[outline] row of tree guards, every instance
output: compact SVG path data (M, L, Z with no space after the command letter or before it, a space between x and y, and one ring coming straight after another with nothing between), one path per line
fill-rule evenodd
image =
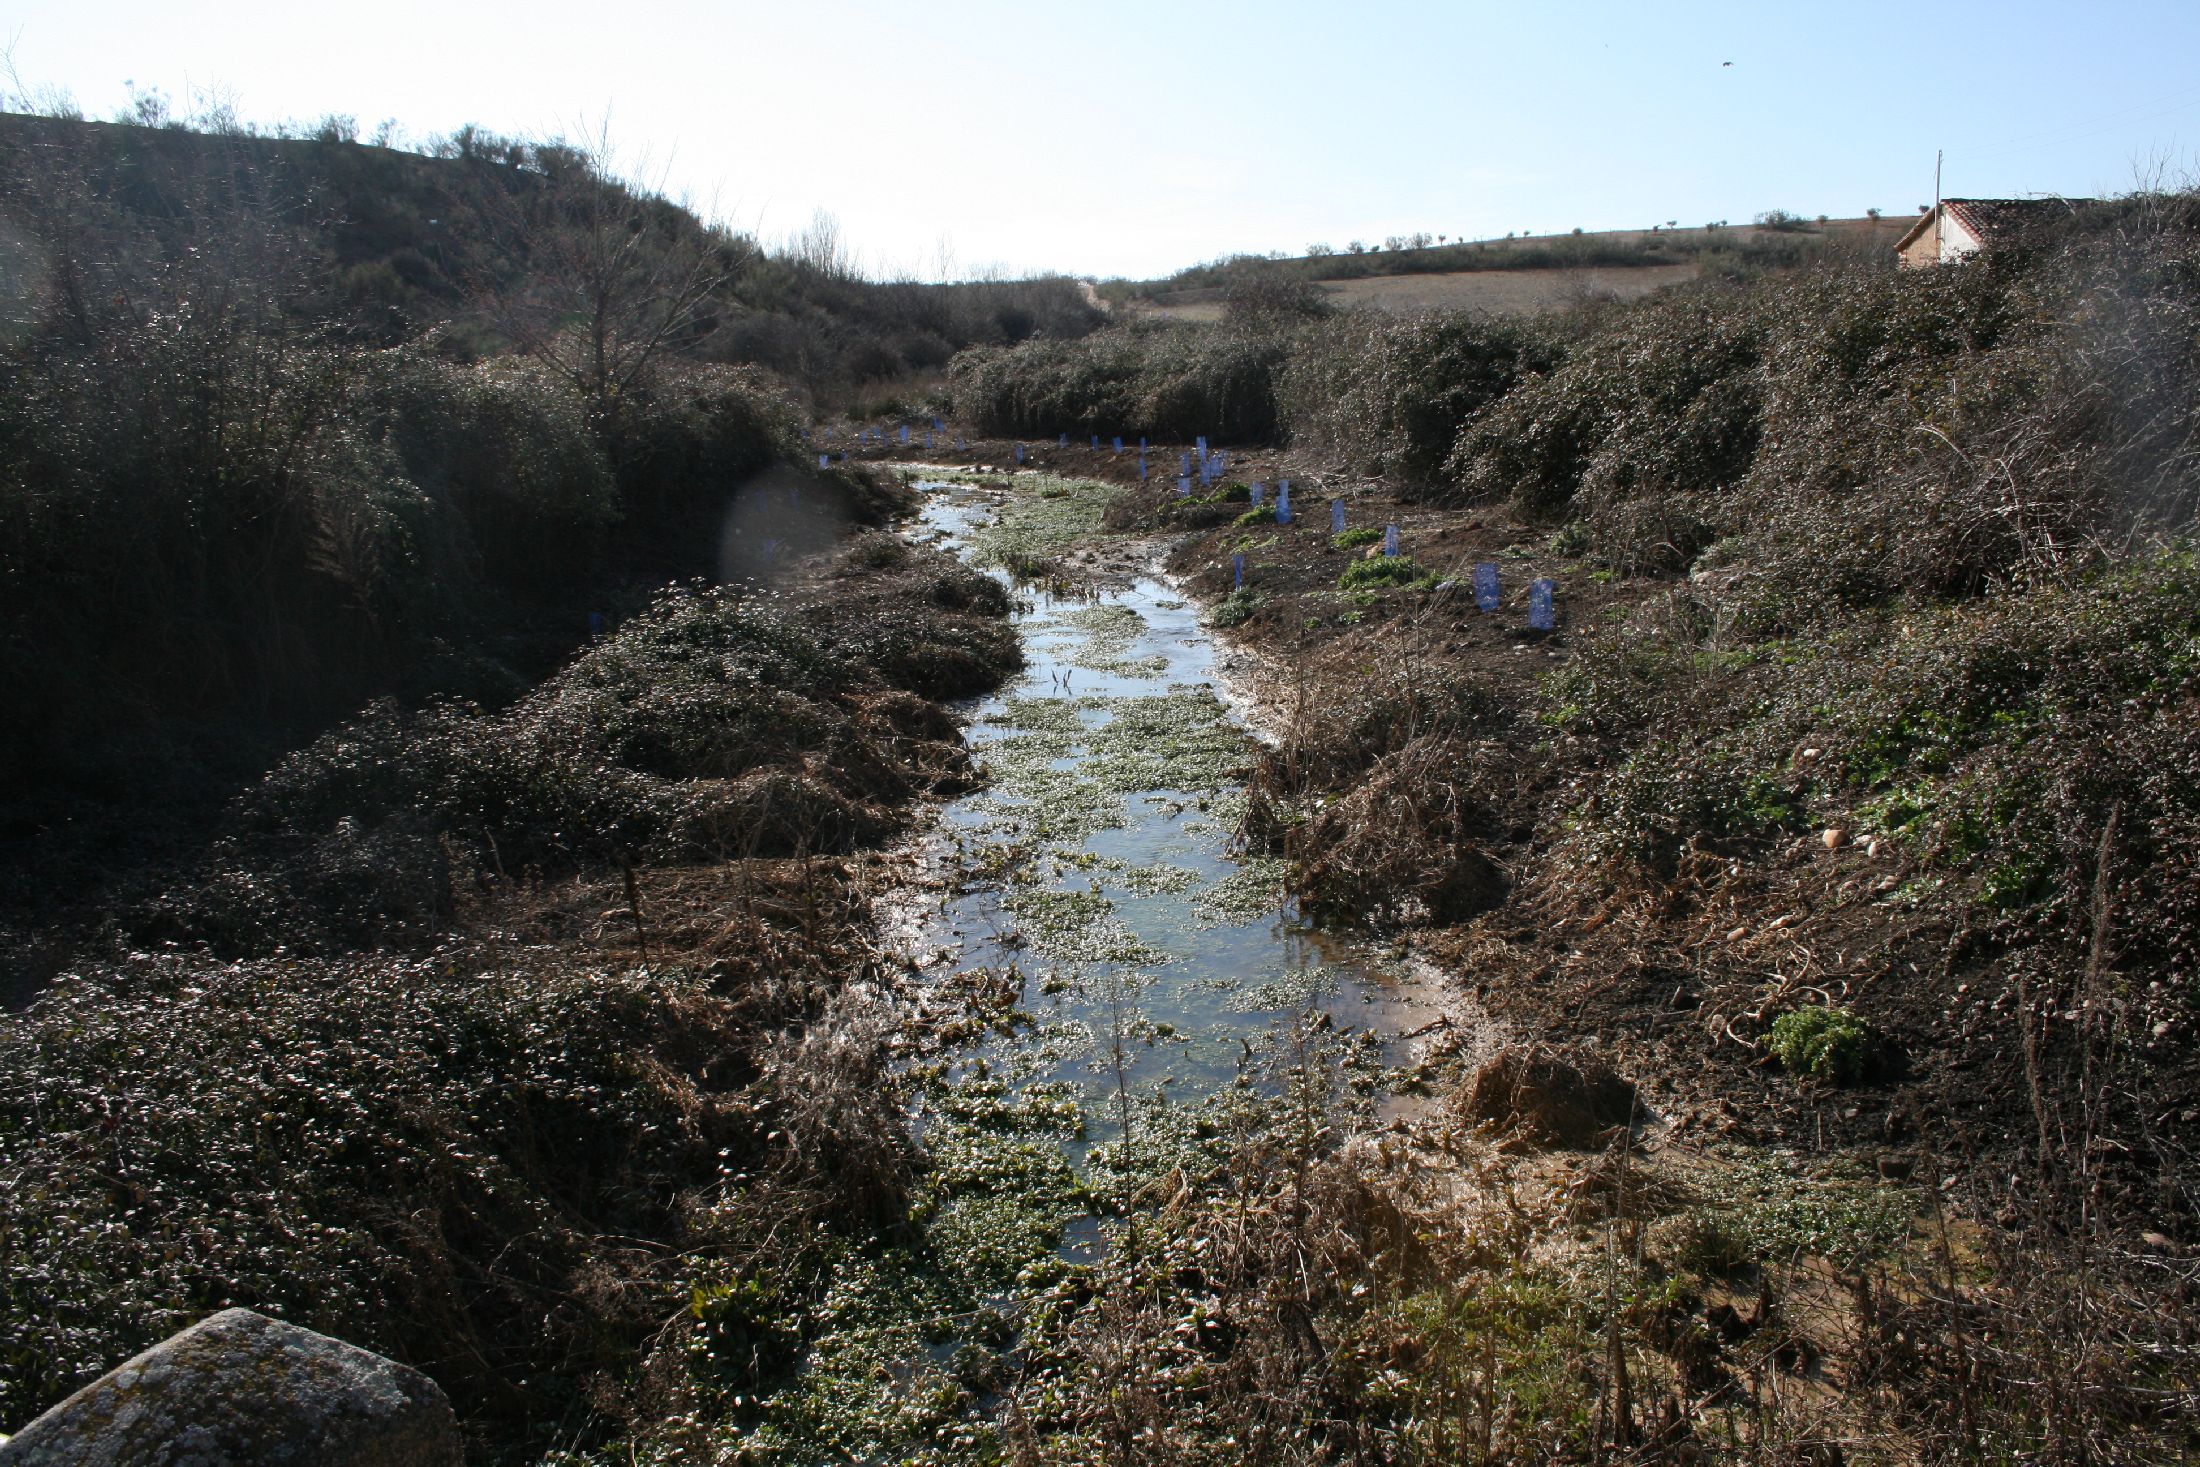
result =
M1193 449L1180 453L1176 491L1179 498L1190 498L1195 476L1203 487L1211 487L1228 467L1228 450L1210 449L1207 438L1200 436ZM1555 630L1555 581L1539 576L1529 585L1528 616L1531 631ZM1484 561L1473 568L1472 585L1478 612L1496 613L1502 606L1502 583L1499 565ZM1278 525L1294 524L1290 479L1277 480L1273 517ZM1395 558L1401 554L1400 528L1395 523L1384 526L1381 555ZM1330 500L1330 534L1342 535L1348 527L1345 501ZM857 429L853 441L859 446L884 447L887 440L883 429ZM1244 589L1247 563L1244 551L1232 555L1233 590ZM923 436L924 448L933 450L936 438L945 438L945 422L936 416ZM1148 439L1140 437L1137 446L1140 480L1149 479ZM1248 486L1253 509L1266 507L1268 486L1262 481ZM1016 465L1027 463L1027 445L1017 441L1012 449ZM912 428L902 424L896 431L900 446L912 443ZM1123 436L1111 435L1110 451L1117 456L1126 451ZM830 450L818 453L819 468L829 467L835 457ZM1439 580L1434 589L1440 593L1456 587L1456 579ZM823 442L832 443L836 430L828 426L822 430ZM968 452L965 438L954 438L955 452ZM1068 449L1069 434L1059 433L1057 449ZM1101 450L1100 434L1090 436L1090 451ZM805 435L813 445L819 440L816 430ZM848 454L842 450L838 460L845 462Z

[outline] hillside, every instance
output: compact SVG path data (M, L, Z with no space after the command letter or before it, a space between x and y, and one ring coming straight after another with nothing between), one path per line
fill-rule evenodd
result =
M197 131L0 113L0 153L14 185L9 216L17 234L96 226L111 244L130 234L141 249L176 252L245 209L285 231L303 256L292 264L308 278L294 311L338 322L363 342L391 346L434 330L442 353L466 361L526 346L570 311L576 211L598 179L592 157L579 146L522 143L466 128L422 154L331 136L292 137ZM1098 320L1076 283L1061 279L954 285L867 281L850 272L830 235L778 252L754 238L708 225L677 204L614 181L618 212L643 219L677 249L711 258L707 288L684 315L676 346L698 360L764 367L828 404L868 383L940 367L963 346L1090 330ZM61 209L103 213L63 219Z
M324 136L283 137L0 115L0 563L0 683L41 693L0 703L0 836L19 854L0 881L0 911L44 910L58 889L96 915L113 868L193 840L204 817L283 752L374 696L505 703L557 667L597 627L646 606L665 582L746 574L758 552L806 538L744 525L739 508L764 493L806 492L825 522L879 520L886 500L857 474L821 471L802 441L810 417L881 381L897 385L969 345L1089 330L1101 317L1073 281L927 286L855 279L828 247L808 256L773 251L606 174L579 149L498 141L468 129L425 156Z

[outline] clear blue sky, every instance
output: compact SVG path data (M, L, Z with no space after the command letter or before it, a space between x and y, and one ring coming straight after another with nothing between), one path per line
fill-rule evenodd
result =
M953 263L1147 276L1212 257L1422 231L1471 236L1745 219L1775 206L1804 214L1907 213L1931 198L1934 148L1946 148L1948 194L2102 193L2130 189L2136 164L2166 161L2173 177L2200 173L2200 0L1845 3L1407 3L1049 3L1045 0L860 0L412 3L0 0L0 30L23 82L67 91L92 116L125 106L127 81L167 92L181 108L211 92L259 122L350 113L366 131L388 117L416 140L470 123L526 137L583 132L606 118L629 162L731 222L776 239L831 209L867 267L937 273L944 247Z

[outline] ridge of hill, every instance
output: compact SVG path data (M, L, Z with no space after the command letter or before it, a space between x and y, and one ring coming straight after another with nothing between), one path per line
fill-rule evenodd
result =
M574 265L560 232L590 188L608 183L624 211L679 247L714 257L711 285L673 344L697 360L766 368L825 403L877 382L937 369L962 347L1089 331L1104 319L1080 283L1065 277L935 284L859 277L828 227L777 250L750 234L711 224L680 204L608 176L590 150L561 143L526 143L467 128L419 153L333 135L279 136L0 113L0 156L36 184L0 206L0 228L15 245L42 232L32 214L57 209L75 218L42 222L130 239L148 257L202 244L214 194L290 234L307 287L295 309L334 322L361 343L388 346L433 332L443 355L466 362L523 347L560 323L559 285ZM30 269L7 272L10 315L27 318Z
M1500 314L1537 314L1597 297L1632 299L1703 275L1783 268L1834 258L1864 258L1889 249L1911 221L1905 215L1806 220L1771 210L1754 224L1616 230L1435 242L1422 235L1371 247L1354 244L1341 251L1317 248L1299 257L1240 255L1191 266L1155 281L1111 281L1101 288L1108 299L1137 313L1192 320L1219 318L1229 293L1254 281L1300 287L1332 305L1368 307L1396 314L1426 309L1474 309Z

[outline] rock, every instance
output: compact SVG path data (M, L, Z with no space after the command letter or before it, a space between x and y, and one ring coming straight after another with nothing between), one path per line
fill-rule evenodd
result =
M1466 1088L1462 1102L1469 1116L1504 1127L1514 1141L1528 1145L1580 1149L1595 1145L1605 1130L1629 1124L1637 1106L1635 1087L1600 1060L1537 1044L1511 1046L1481 1064Z
M456 1467L462 1457L455 1416L442 1390L423 1374L353 1345L240 1308L223 1311L138 1355L58 1404L0 1445L0 1467L223 1467L234 1462L279 1467Z
M1828 828L1823 831L1821 838L1823 844L1829 850L1837 850L1843 847L1847 842L1848 836L1844 830L1837 828Z
M1362 559L1372 560L1379 558L1383 552L1380 544L1368 546L1363 554Z

